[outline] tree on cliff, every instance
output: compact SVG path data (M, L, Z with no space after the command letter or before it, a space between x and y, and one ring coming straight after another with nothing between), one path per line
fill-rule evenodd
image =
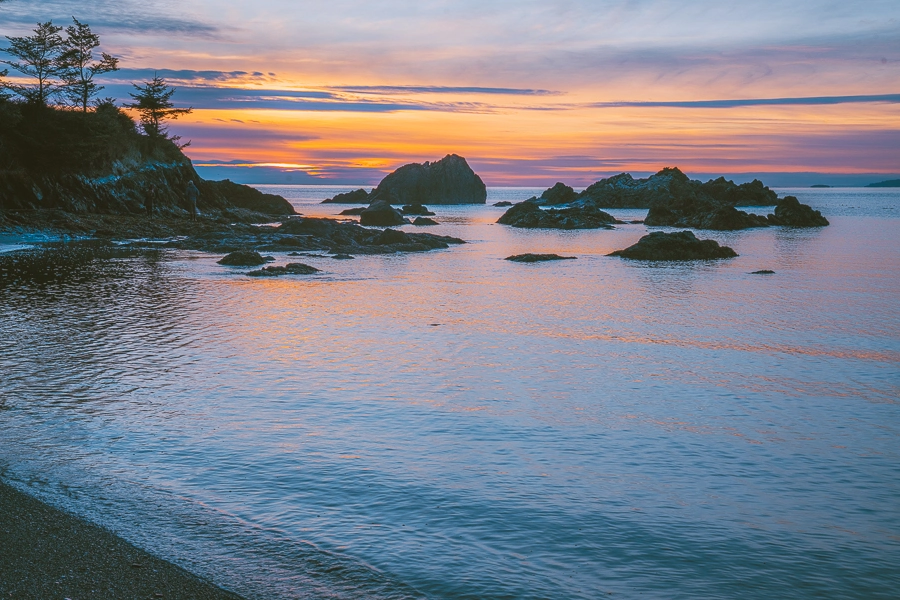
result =
M177 89L170 86L156 74L152 80L142 85L132 84L138 92L129 94L136 102L124 105L135 110L139 113L142 130L150 137L168 139L176 142L181 138L178 136L168 136L164 121L177 119L181 116L192 112L192 107L186 108L175 108L170 99Z
M7 87L27 100L45 106L51 97L59 91L61 83L57 79L60 73L59 59L64 51L64 41L60 33L62 27L54 26L51 21L39 23L32 36L18 37L6 36L11 45L4 51L19 60L1 61L21 73L36 79L36 83L29 85L6 84Z
M94 60L93 50L100 45L99 35L93 33L89 25L82 23L73 17L74 24L66 28L67 37L64 41L64 50L58 60L61 75L65 83L63 94L74 105L87 112L90 101L103 87L93 82L94 76L118 70L118 59L104 52L98 62Z

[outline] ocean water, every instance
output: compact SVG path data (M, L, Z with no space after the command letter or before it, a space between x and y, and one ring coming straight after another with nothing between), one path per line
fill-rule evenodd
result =
M260 281L215 263L219 256L174 251L92 264L61 281L0 282L0 474L24 490L103 525L157 554L251 598L896 598L900 579L900 191L855 189L788 190L827 215L830 228L697 232L735 248L739 258L712 262L653 264L606 257L648 233L645 225L622 225L611 231L518 230L494 224L504 209L487 206L433 207L441 224L426 231L462 237L469 244L431 253L357 257L354 261L302 256L322 274ZM290 198L304 215L334 215L345 207L317 202L347 188L259 186ZM502 260L521 252L557 252L578 260L528 265ZM525 199L540 189L490 188L489 201ZM641 219L645 211L617 210L620 219Z

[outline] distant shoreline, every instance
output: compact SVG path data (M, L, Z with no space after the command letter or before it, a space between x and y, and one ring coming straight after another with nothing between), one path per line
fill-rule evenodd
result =
M123 598L152 598L212 600L242 600L241 596L222 589L173 564L147 553L105 529L43 503L0 480L0 596L22 598L91 598L97 600L117 600Z

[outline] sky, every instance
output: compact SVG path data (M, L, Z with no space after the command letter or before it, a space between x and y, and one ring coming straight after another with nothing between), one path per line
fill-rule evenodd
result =
M839 1L812 0L727 2L704 0L416 0L255 0L9 0L0 5L0 35L24 35L39 20L65 24L74 15L101 35L104 50L121 58L121 71L106 77L104 95L127 100L130 83L160 74L178 89L173 100L195 110L170 128L192 144L185 150L199 168L239 181L373 184L396 167L456 153L464 156L489 185L548 186L559 180L579 188L616 172L648 173L673 165L694 176L724 174L742 181L764 173L774 180L801 183L877 180L900 175L900 2L879 0Z

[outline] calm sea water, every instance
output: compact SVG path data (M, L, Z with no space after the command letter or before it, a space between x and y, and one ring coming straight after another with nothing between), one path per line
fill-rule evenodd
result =
M827 229L702 232L738 250L736 260L655 265L606 257L648 232L644 225L623 225L612 231L528 231L493 224L504 209L489 206L435 207L441 225L428 230L465 238L469 245L424 254L300 259L324 271L316 276L257 280L216 264L218 256L177 251L98 264L60 282L0 283L0 463L2 475L30 493L87 517L158 554L251 598L895 598L900 585L900 198L898 190L790 190L833 221ZM334 215L345 207L315 203L345 188L264 187L287 196L307 215ZM558 252L579 260L522 266L501 259L520 252ZM540 189L490 189L489 201L525 199ZM642 218L643 210L621 210L620 218Z

